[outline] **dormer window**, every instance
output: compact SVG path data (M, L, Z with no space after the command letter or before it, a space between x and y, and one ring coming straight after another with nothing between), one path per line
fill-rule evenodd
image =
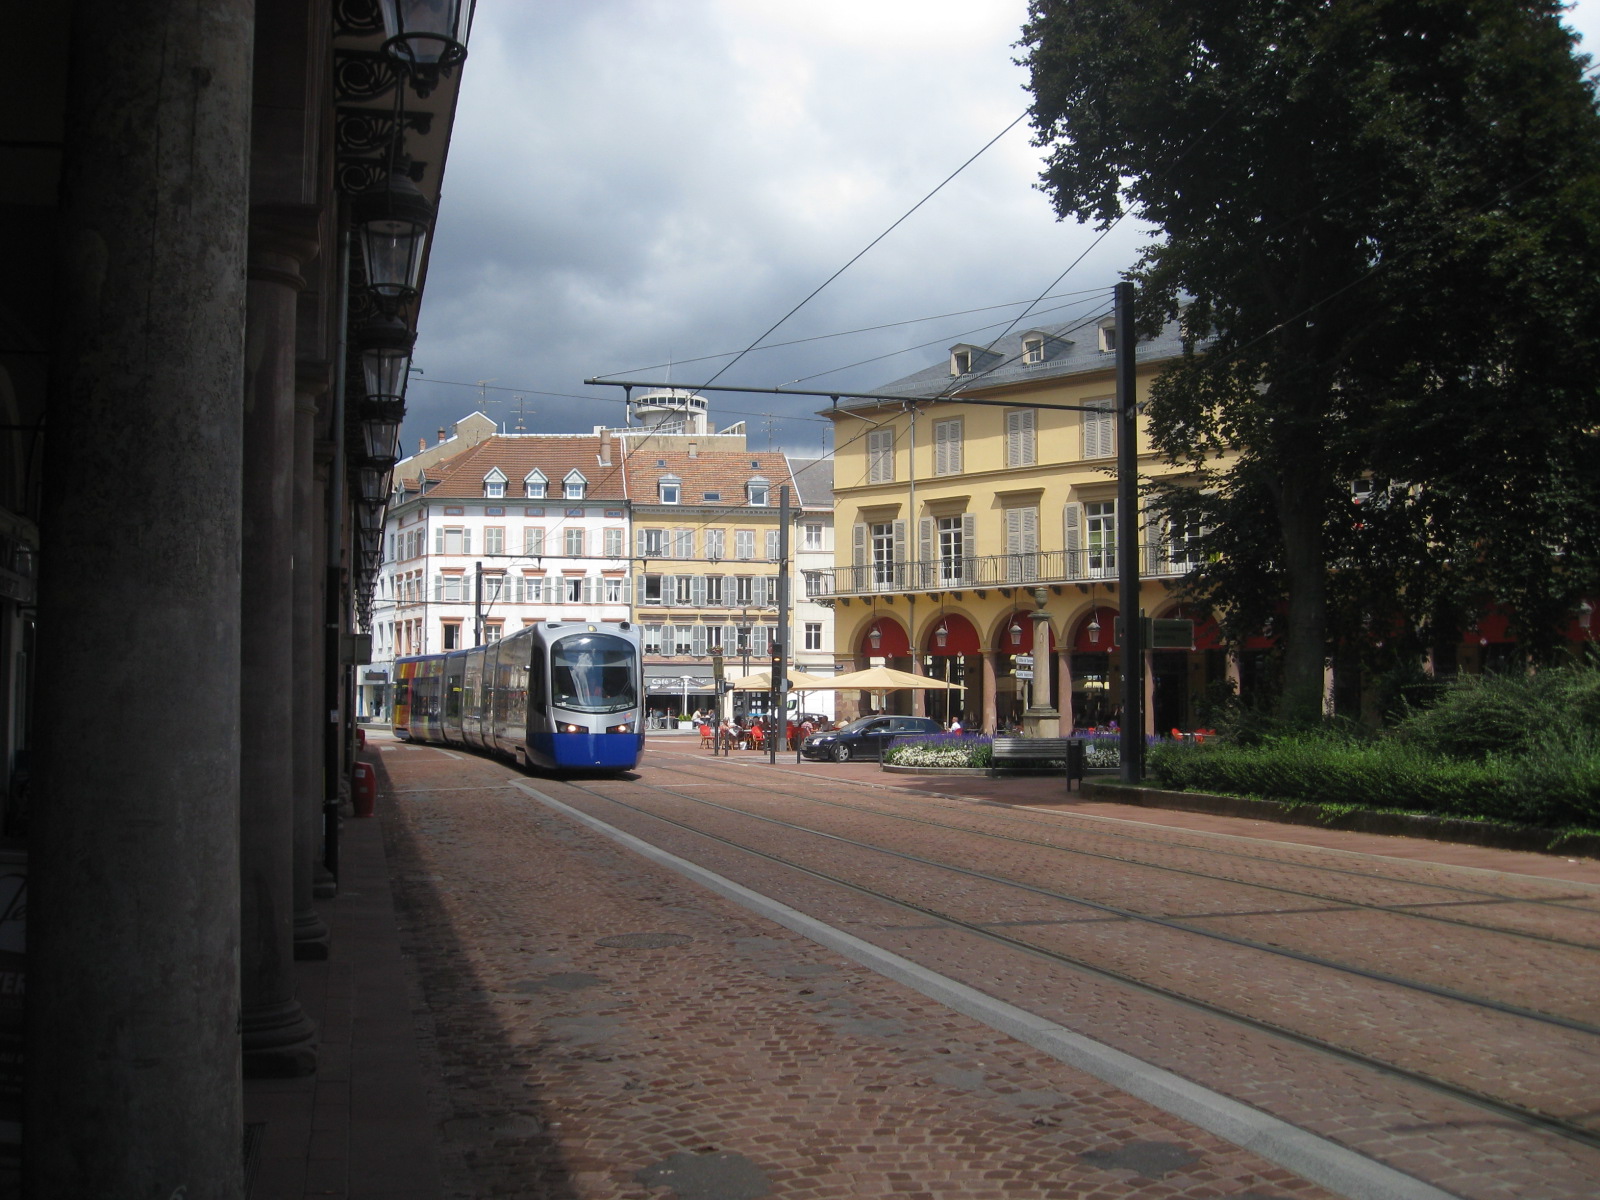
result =
M483 479L484 497L496 499L505 497L507 478L498 468L494 468Z
M972 367L972 355L970 350L961 349L952 351L950 362L950 372L953 377L971 373Z
M535 469L524 478L525 497L531 499L547 499L548 485L547 476Z
M758 476L747 483L747 505L763 507L769 504L770 482Z
M663 504L681 504L681 479L674 475L663 476L658 482L659 496L659 502Z
M587 483L586 478L578 470L573 470L564 477L564 498L568 500L581 500L585 498Z
M1023 363L1032 364L1043 362L1045 358L1045 343L1043 335L1032 335L1024 338L1023 343Z
M1099 348L1102 353L1111 353L1116 351L1116 330L1114 324L1104 324L1099 327Z

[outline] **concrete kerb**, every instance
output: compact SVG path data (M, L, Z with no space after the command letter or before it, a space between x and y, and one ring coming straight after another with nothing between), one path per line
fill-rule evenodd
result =
M1331 829L1477 845L1491 848L1558 855L1600 858L1600 836L1582 834L1566 835L1556 830L1494 822L1482 822L1428 815L1338 808L1334 810L1312 803L1300 803L1165 790L1111 781L1086 779L1082 786L1082 799L1107 801L1143 807L1176 810Z

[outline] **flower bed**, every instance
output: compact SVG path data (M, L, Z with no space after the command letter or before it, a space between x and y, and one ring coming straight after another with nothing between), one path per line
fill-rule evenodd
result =
M949 733L927 736L897 738L885 752L883 758L883 764L904 767L947 768L987 768L992 762L991 740L987 736L961 733Z

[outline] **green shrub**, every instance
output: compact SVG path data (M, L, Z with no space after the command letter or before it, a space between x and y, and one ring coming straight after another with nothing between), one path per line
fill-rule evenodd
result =
M1435 754L1481 759L1493 754L1527 754L1536 745L1565 744L1600 726L1600 671L1589 665L1544 670L1532 675L1510 674L1466 677L1445 691L1430 709L1409 711L1394 730L1397 740Z

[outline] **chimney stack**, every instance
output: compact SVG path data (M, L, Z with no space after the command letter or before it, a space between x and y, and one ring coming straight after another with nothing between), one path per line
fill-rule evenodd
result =
M697 442L691 441L688 444L688 457L692 459L698 457L698 446Z
M428 448L428 444L425 437L421 437L419 440L419 454L425 452Z
M599 465L608 466L612 464L612 436L609 429L602 429L600 435Z
M439 444L443 444L446 440L446 431L444 427L440 427L437 432L437 439Z

